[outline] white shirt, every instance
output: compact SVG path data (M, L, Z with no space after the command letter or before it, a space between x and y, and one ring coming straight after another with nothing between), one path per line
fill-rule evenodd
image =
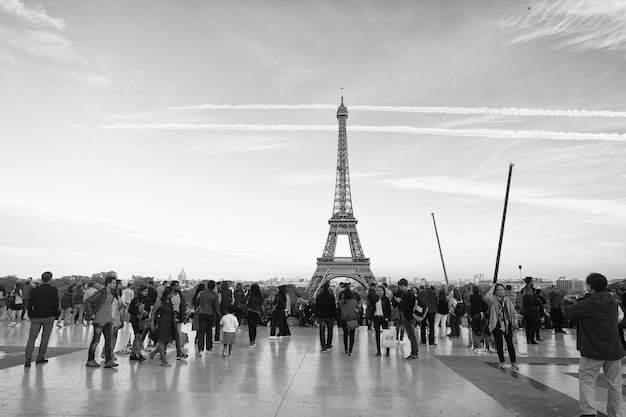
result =
M382 301L379 297L378 301L376 301L375 305L375 309L374 316L384 316L383 310L382 307Z
M224 315L221 319L219 324L223 326L223 331L226 332L236 332L237 327L239 327L239 323L237 319L234 315L229 313L229 314Z
M131 302L134 297L134 291L130 288L128 287L124 289L122 293L123 302L128 306L129 306Z

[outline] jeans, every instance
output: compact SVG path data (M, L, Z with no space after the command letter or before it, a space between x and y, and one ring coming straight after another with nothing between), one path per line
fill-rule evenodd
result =
M249 338L250 344L254 344L256 339L257 331L257 326L260 322L260 314L252 311L247 311L246 316L248 327Z
M46 318L31 318L30 333L25 352L26 362L31 362L35 341L38 336L41 329L43 326L43 330L38 353L37 360L45 359L45 356L49 339L53 326L55 318L53 317L48 317Z
M355 340L355 335L356 329L349 329L347 326L347 322L344 321L343 330L343 336L344 348L347 353L352 353L353 348Z
M448 315L446 314L442 314L436 313L435 315L434 328L435 329L439 328L439 337L444 339L447 334L447 323L446 323Z
M535 327L534 320L532 316L533 315L525 315L524 314L523 319L525 330L526 335L527 343L535 342Z
M105 344L104 348L106 361L110 361L112 358L112 346L111 346L113 331L113 322L108 322L106 323L93 323L93 330L94 332L92 341L89 347L88 356L89 361L95 360L95 351L98 344L100 340L102 334L104 334Z
M450 317L450 325L451 331L450 336L453 337L460 337L461 333L460 330L461 316L456 316L451 314Z
M428 312L425 317L420 326L421 342L426 344L426 328L428 327L429 332L428 337L428 343L432 345L435 343L435 328L434 324L435 320L435 313Z
M592 359L581 356L579 366L579 386L580 408L581 414L591 414L595 415L596 411L593 406L595 394L595 384L601 367L604 372L605 378L609 385L607 399L607 416L614 417L619 415L622 402L622 383L621 360L602 360Z
M28 298L24 298L23 301L23 306L21 314L21 319L23 320L26 314L27 317L28 309L30 304L30 300Z
M206 350L211 351L213 346L212 331L215 321L215 316L199 313L198 320L198 328L197 332L198 342L198 349L201 353L205 348L205 342L206 344Z
M183 353L181 347L181 321L174 323L174 328L175 332L174 333L174 337L177 354L177 356L181 356Z
M318 317L319 327L319 333L321 348L324 349L328 349L332 345L334 318L324 318Z
M516 363L516 354L512 339L513 337L513 330L511 325L510 325L507 333L502 332L499 326L495 328L492 333L494 337L498 356L499 360L501 363L505 362L503 344L503 337L506 342L509 355L511 363Z
M372 319L375 332L377 352L380 353L381 351L381 329L389 329L388 321L384 317L380 316L373 316L373 319ZM390 348L387 348L387 352L389 352Z
M83 324L84 305L82 304L75 304L72 319L73 323L75 319L76 324Z
M411 344L411 355L418 355L418 342L415 333L415 320L411 319L412 320L404 319L402 321L405 332Z

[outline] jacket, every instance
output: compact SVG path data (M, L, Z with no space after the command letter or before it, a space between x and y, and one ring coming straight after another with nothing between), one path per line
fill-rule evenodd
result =
M426 288L419 291L418 296L422 301L421 305L428 308L428 313L434 314L436 312L438 300L438 297L436 292L430 288Z
M218 300L218 295L211 290L202 290L198 295L196 302L196 311L201 314L211 315L215 316L219 316L220 312L220 308Z
M336 314L336 308L335 299L333 295L328 291L322 290L316 298L315 307L315 315L320 318L335 318Z
M380 297L382 304L382 310L383 316L386 321L389 321L391 318L391 303L389 299L389 298L384 295ZM375 305L379 298L377 295L374 301L373 311L372 316L374 316L375 312Z
M95 292L94 294L86 299L84 303L84 313L85 317L91 319L102 306L106 300L106 294L107 288L103 287Z
M486 293L484 300L489 307L490 314L489 317L489 331L491 332L498 327L499 317L506 317L513 330L518 328L517 312L513 303L508 297L504 296L503 299L502 304L498 301L494 295L495 285ZM507 332L509 329L500 327L503 332ZM503 306L504 308L507 311L503 311Z
M410 290L403 294L403 295L398 308L402 313L402 317L407 320L413 320L413 311L415 306L416 297Z
M606 291L587 295L572 305L563 305L562 310L564 317L578 320L577 337L577 349L581 352L581 356L592 359L603 360L619 360L625 356L626 352L619 338L618 325L618 304L611 293Z
M28 315L32 318L47 318L51 317L56 318L59 316L59 301L57 289L47 283L43 283L37 287L32 289L30 293L30 302L28 308Z

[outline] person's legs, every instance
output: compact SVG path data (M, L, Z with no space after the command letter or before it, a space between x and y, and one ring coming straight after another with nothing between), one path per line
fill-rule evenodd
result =
M579 364L579 385L580 413L583 415L596 415L596 411L594 406L595 390L595 383L604 361L600 360L592 359L581 356Z
M29 337L26 345L25 354L25 361L28 363L32 361L32 354L34 350L34 346L36 339L38 336L40 331L43 326L44 319L38 319L36 318L31 320L31 323L29 333ZM41 346L40 349L41 352Z
M418 356L418 342L415 333L415 321L411 320L403 319L403 323L405 331L407 337L410 341L411 345L411 356Z
M532 315L528 316L523 316L523 318L527 343L536 343L535 338L535 333Z
M43 330L41 339L38 353L37 360L41 360L45 359L45 357L47 350L48 344L50 337L54 324L54 318L52 317L42 319L40 320L44 320L43 325Z
M513 342L513 331L512 326L509 326L509 328L508 332L504 334L504 338L506 342L507 348L509 355L511 363L514 364L516 363L516 353L515 348Z
M500 364L502 364L505 362L503 344L504 346L502 331L498 328L493 330L493 335L495 340L496 348Z
M380 341L381 329L382 322L384 321L382 317L378 316L374 316L372 322L373 320L373 325L375 333L376 345L377 350L377 354L380 355L381 351Z
M23 320L26 316L29 320L30 318L27 313L28 311L30 300L28 299L23 299L23 306L21 314L21 319Z
M326 340L326 335L327 319L325 318L319 318L319 335L320 343L322 350L326 350L327 343Z
M67 326L68 326L72 324L72 307L70 307L66 309L65 308L64 325Z
M351 354L352 353L355 340L355 335L356 329L349 329L349 354Z
M347 354L348 352L348 335L349 329L347 328L347 324L344 323L343 328L343 337L344 349Z
M614 417L619 416L622 403L622 383L621 360L614 360L612 361L606 360L602 366L606 380L609 384L607 399L607 415L610 417Z
M205 348L205 341L207 332L211 333L208 327L209 316L205 314L199 313L198 320L197 338L198 348L198 352L202 352Z
M113 339L115 333L115 339L117 339L117 328L114 330L113 322L109 322L105 324L104 323L102 332L104 336L105 342L105 358L106 362L112 361L114 347L115 347Z
M421 343L424 344L426 343L426 330L428 323L426 316L425 318L420 324L420 335Z
M278 326L278 320L276 311L275 311L270 314L270 337L272 337L276 336L276 329Z
M435 313L429 313L431 312L427 313L427 317L429 330L428 339L430 345L436 344L435 343Z
M100 340L103 330L103 324L97 323L93 323L93 336L92 341L89 347L88 354L88 361L95 361L95 351L98 344Z
M219 323L219 320L216 320L214 323L215 328L214 341L220 341L220 329L221 327ZM225 313L222 313L222 317L224 314Z
M284 313L282 323L283 323L281 333L284 336L291 336L291 334L288 322L288 318L287 314Z
M84 309L84 305L83 304L79 304L75 306L77 310L76 320L76 324L81 325L83 324Z
M257 333L257 324L259 317L260 316L256 313L251 311L248 311L246 316L247 318L248 327L249 339L250 344L255 344L256 337Z
M329 320L328 318L327 332L326 341L327 345L327 349L330 349L332 346L333 337L334 319L330 318Z
M160 357L161 362L165 364L167 364L165 351L166 345L165 343L159 340L158 345L158 350Z
M183 356L183 353L181 347L181 325L180 321L174 324L175 333L174 331L174 333L176 350L177 354L177 357Z
M209 315L208 318L206 333L206 348L208 352L212 351L213 347L213 342L212 333L215 322L215 316L213 315Z

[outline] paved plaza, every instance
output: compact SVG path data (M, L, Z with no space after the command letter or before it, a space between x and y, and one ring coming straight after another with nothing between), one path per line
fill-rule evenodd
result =
M577 367L579 355L575 348L575 330L559 336L545 329L538 345L527 345L522 331L515 336L520 371L499 370L496 354L476 353L467 348L468 337L465 328L461 340L437 340L438 346L420 345L419 359L411 361L402 359L410 353L409 345L399 345L391 351L390 357L375 357L374 334L363 327L358 330L353 356L344 355L341 334L335 326L334 349L326 353L320 352L317 328L292 326L293 337L268 341L269 329L261 327L255 348L247 348L247 327L243 325L231 358L221 357L221 345L215 346L212 354L196 357L192 346L187 360L177 361L173 348L168 353L171 368L159 366L158 355L152 363L130 362L127 356L118 356L119 367L111 369L85 367L91 331L88 327L53 328L48 351L49 362L24 369L24 350L30 323L26 320L20 328L0 326L0 416L46 415L107 416L342 416L479 416L483 417L532 416L579 416ZM606 399L606 385L601 376L597 385L597 399ZM128 327L120 332L117 349L123 348L129 336ZM601 400L598 404L601 416L607 406ZM194 334L187 324L186 329L192 341Z

